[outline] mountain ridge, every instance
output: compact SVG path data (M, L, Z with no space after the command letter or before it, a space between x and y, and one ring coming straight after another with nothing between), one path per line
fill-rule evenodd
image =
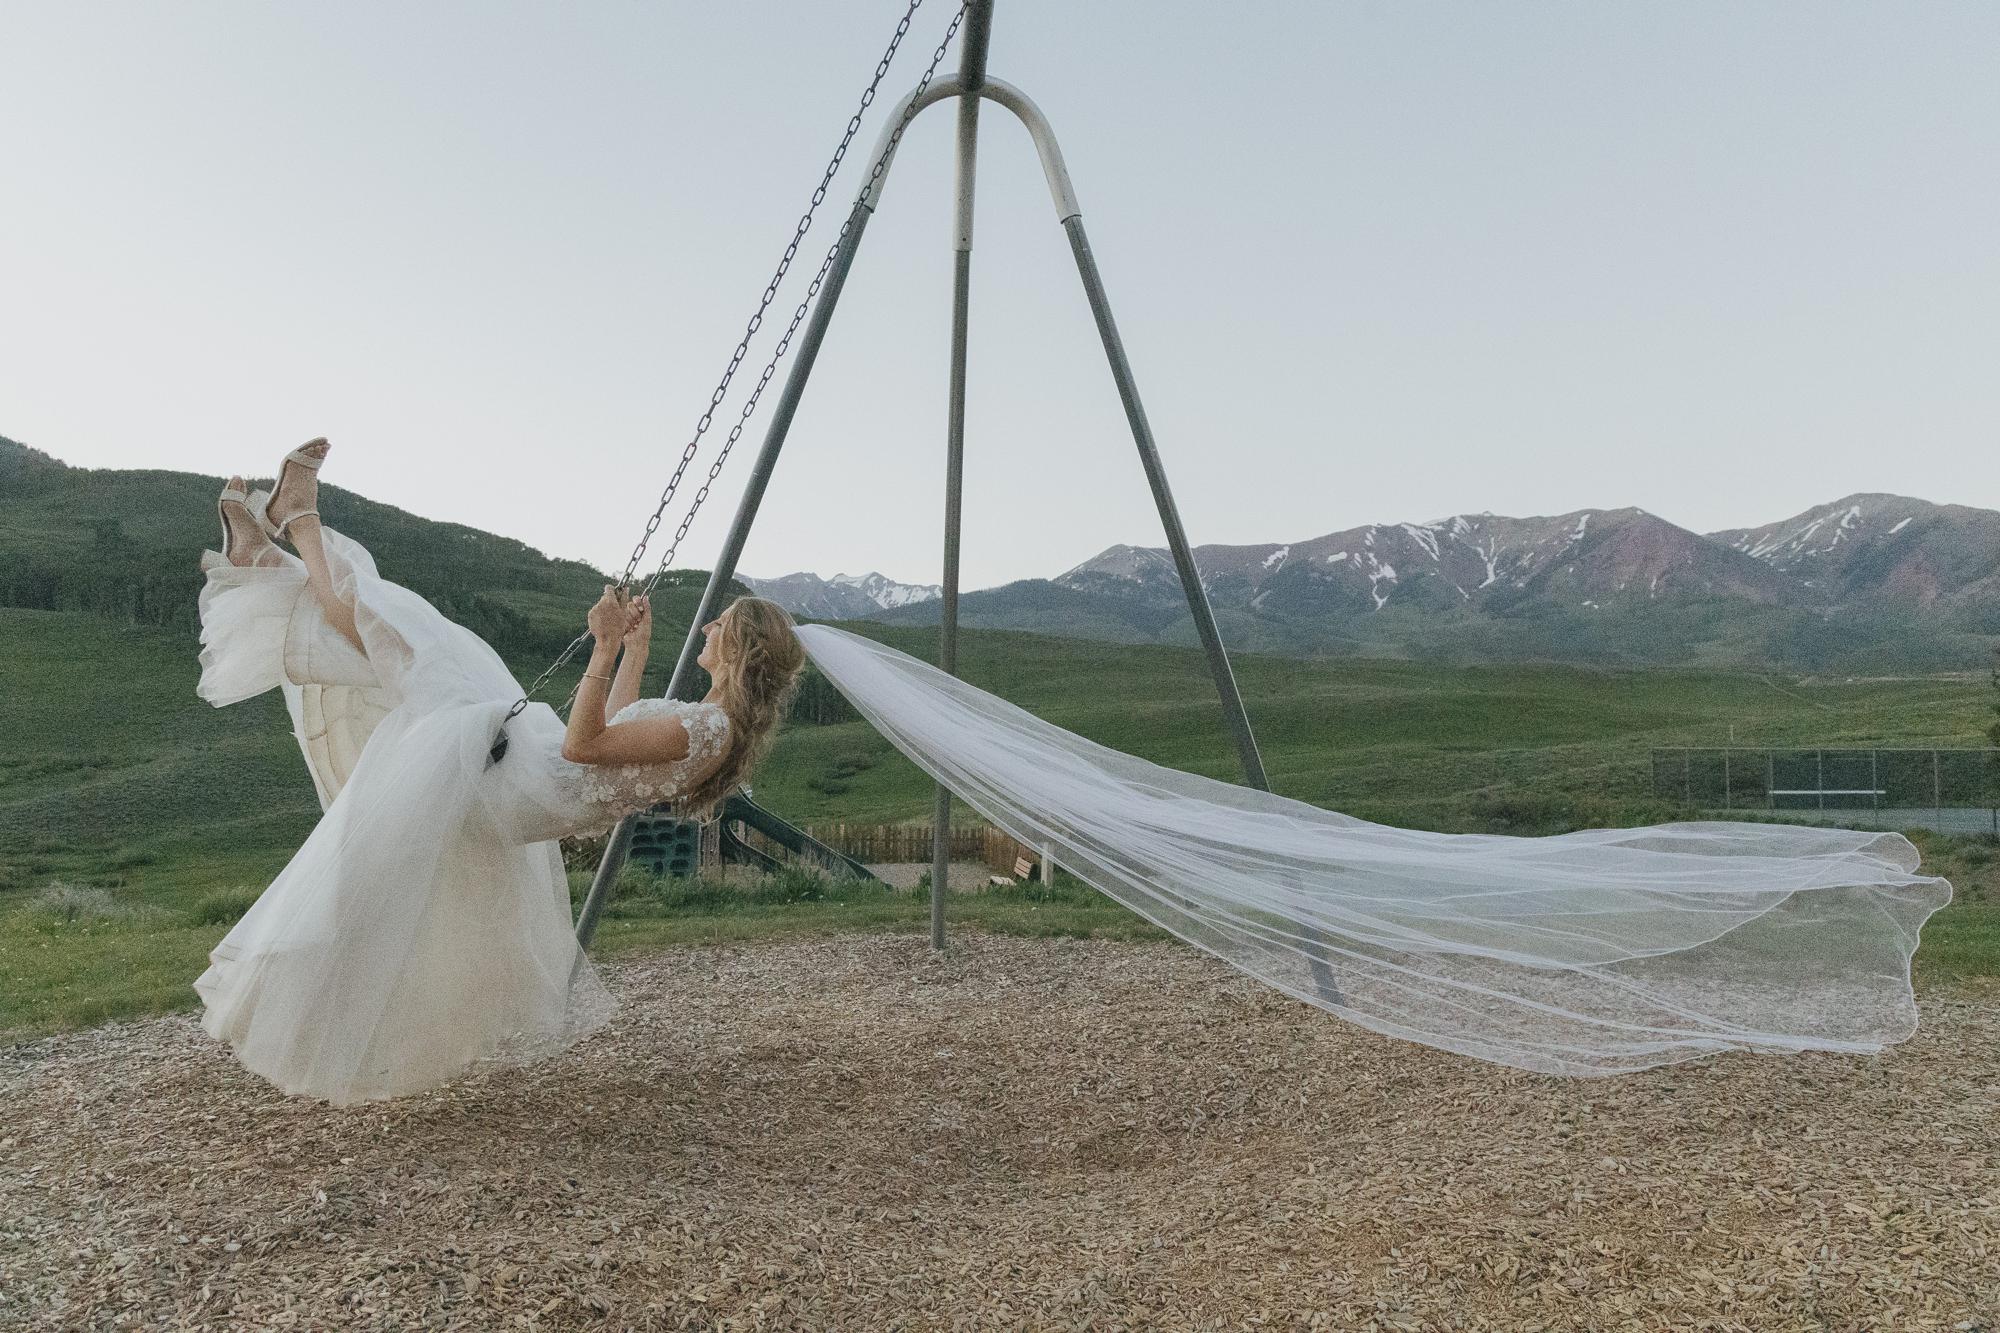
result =
M1701 534L1637 507L1583 509L1527 518L1467 512L1426 523L1372 523L1299 541L1197 546L1192 554L1230 644L1291 653L1381 652L1469 658L1479 654L1652 664L1680 663L1976 670L2000 624L2000 511L1864 492L1758 527ZM1130 640L1149 622L1162 642L1194 642L1175 568L1165 549L1118 543L1048 580L1025 580L961 597L961 623ZM878 615L891 623L935 621L937 608L914 604Z
M1980 670L2000 629L2000 512L1864 492L1768 524L1701 535L1635 506L1523 518L1467 512L1426 523L1372 523L1294 542L1202 545L1193 553L1225 640L1235 650L1299 656L1390 656L1461 662L1539 660L1631 665L1693 665L1873 672ZM171 471L75 468L39 450L0 436L0 606L79 610L144 623L192 628L200 547L214 544L213 478ZM576 609L604 577L585 563L552 559L511 538L421 518L329 485L324 492L329 521L366 541L385 569L494 642L507 657L531 660L568 642ZM1049 579L1029 579L961 595L961 624L1086 639L1193 646L1198 640L1172 563L1164 549L1119 543ZM919 626L938 619L937 585L904 584L876 573L736 580L739 585L788 604L802 617ZM669 583L706 580L699 571L676 571Z

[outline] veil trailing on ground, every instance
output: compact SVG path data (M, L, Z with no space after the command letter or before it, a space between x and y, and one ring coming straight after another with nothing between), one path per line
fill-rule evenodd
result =
M1375 1031L1533 1071L1575 1075L1617 1074L1728 1050L1876 1052L1916 1031L1910 964L1923 922L1952 895L1944 879L1919 875L1917 850L1902 835L1745 823L1687 823L1537 837L1439 834L1381 826L1274 795L1162 767L1078 737L898 651L826 625L802 626L799 636L819 669L900 751L1017 840L1053 849L1057 863L1152 922L1279 989Z

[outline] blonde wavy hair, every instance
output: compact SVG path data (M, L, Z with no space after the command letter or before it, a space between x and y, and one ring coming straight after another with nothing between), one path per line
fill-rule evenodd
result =
M723 760L705 779L681 795L676 804L683 819L707 819L725 798L738 788L769 751L801 680L806 657L792 617L782 606L765 598L748 596L737 599L721 615L716 647L719 661L712 678L719 702L730 722Z

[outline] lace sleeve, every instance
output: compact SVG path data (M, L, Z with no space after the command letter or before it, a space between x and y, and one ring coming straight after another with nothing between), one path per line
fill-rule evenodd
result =
M704 768L722 754L727 735L728 716L720 705L701 705L683 715L682 720L690 739L689 753L685 762L691 765Z
M609 720L613 723L660 715L679 717L689 737L689 752L682 759L656 764L630 765L573 765L563 762L573 772L577 793L585 802L603 809L635 810L670 799L686 789L689 775L701 772L722 752L727 740L728 718L721 706L660 698L642 698L623 708Z
M609 719L609 725L663 714L678 717L689 736L689 753L677 764L700 764L720 754L726 736L728 721L726 711L719 705L657 697L637 699Z

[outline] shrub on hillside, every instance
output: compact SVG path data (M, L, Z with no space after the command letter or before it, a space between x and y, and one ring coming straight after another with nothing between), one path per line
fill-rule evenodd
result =
M96 886L75 884L63 881L51 881L36 894L31 904L31 910L43 918L65 924L87 921L112 920L131 916L135 913L130 906L119 902L109 890Z
M211 892L199 900L189 909L188 916L192 925L202 926L224 924L232 925L246 913L259 895L257 890L239 887Z

